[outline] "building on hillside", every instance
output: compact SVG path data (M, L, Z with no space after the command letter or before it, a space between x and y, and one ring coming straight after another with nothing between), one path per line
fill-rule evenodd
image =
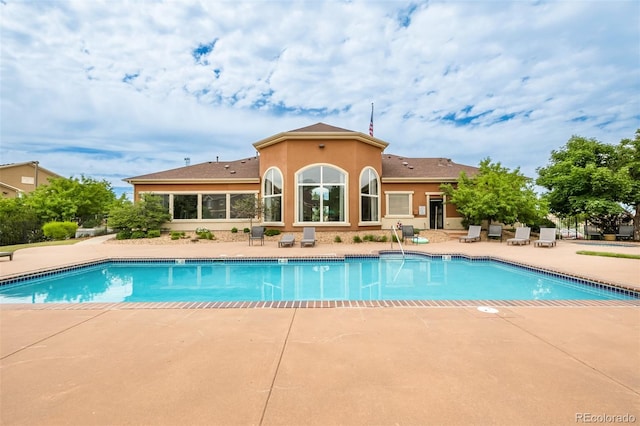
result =
M30 193L40 185L47 184L49 179L63 177L40 166L39 161L31 161L29 162L15 163L0 165L0 187L3 198L14 198L26 193Z
M422 229L462 229L462 218L453 205L448 203L440 188L443 183L456 183L460 173L475 174L478 168L457 164L446 158L410 158L384 153L389 143L369 135L324 124L318 123L307 127L277 134L254 143L256 156L233 161L212 161L124 179L134 187L134 200L144 193L160 195L173 218L169 228L176 230L193 230L201 226L216 231L247 227L249 220L241 217L234 205L239 200L258 197L263 202L264 212L260 219L262 225L284 231L296 231L305 226L313 226L320 230L369 230L387 229L399 222Z

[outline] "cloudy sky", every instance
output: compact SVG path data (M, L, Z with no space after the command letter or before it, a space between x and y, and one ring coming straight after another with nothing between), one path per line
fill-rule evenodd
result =
M573 134L613 143L633 136L640 123L640 3L636 1L310 1L202 1L180 0L130 1L0 0L1 37L0 88L0 164L36 160L44 167L67 177L83 175L112 182L114 187L126 187L123 178L184 166L186 156L193 164L213 160L234 160L254 155L252 143L272 135L319 122L367 133L374 102L374 135L390 143L387 153L415 157L448 157L461 164L476 165L486 157L536 178L536 168L547 164L551 150L561 148Z

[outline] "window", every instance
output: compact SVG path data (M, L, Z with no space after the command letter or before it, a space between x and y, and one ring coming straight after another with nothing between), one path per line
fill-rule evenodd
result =
M230 202L230 218L249 218L255 216L255 208L251 208L251 206L256 206L256 198L255 194L242 194L229 194ZM253 211L254 214L247 213L248 211Z
M314 166L297 173L297 185L298 203L296 216L300 222L344 222L346 214L346 174L337 168L329 166Z
M387 215L394 216L412 216L412 192L390 192L386 194L387 196Z
M379 208L379 188L377 172L371 168L367 168L363 170L360 179L360 192L361 214L360 220L363 222L376 222L380 221Z
M197 219L198 207L198 194L186 194L184 195L174 195L173 204L173 219Z
M202 213L201 215L202 219L226 219L227 194L202 194Z
M264 212L264 222L282 222L282 186L283 180L281 172L278 169L272 168L265 173L264 180L263 194Z

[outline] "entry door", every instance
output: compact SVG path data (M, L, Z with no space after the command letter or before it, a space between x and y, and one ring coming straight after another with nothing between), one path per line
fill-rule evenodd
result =
M429 206L430 229L443 229L443 199L430 199Z

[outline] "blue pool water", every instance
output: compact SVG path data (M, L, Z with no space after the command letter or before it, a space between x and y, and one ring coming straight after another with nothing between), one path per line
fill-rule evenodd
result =
M275 259L266 261L183 261L107 262L6 285L0 287L0 303L156 302L231 301L377 300L582 300L587 299L610 300L632 299L634 296L617 293L556 275L546 274L499 262L420 257L402 259L392 258L353 258L321 261Z

